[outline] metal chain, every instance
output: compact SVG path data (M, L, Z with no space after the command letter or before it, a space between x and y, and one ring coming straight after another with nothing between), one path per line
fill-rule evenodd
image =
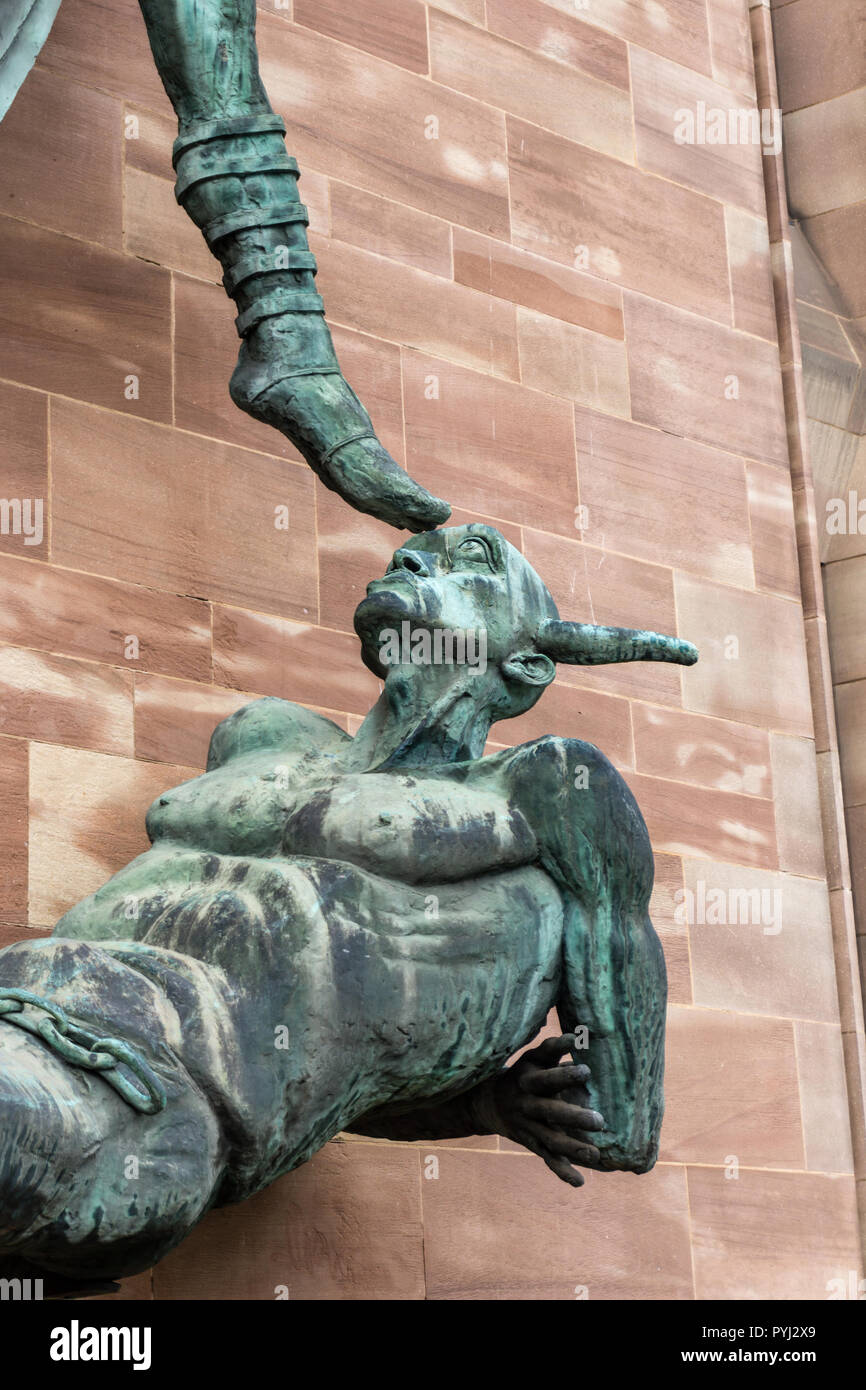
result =
M61 1007L23 989L0 988L0 1019L19 1027L40 1038L65 1061L82 1069L99 1072L107 1083L134 1109L143 1114L155 1114L166 1108L167 1098L164 1087L152 1070L129 1045L118 1039L100 1037L71 1021ZM119 1070L119 1063L140 1083L140 1088ZM25 1010L25 1006L46 1016L38 1019Z

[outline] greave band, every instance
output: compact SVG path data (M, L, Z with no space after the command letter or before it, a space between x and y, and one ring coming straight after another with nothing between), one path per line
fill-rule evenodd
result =
M305 243L308 212L297 196L298 164L284 149L285 122L273 113L199 123L180 134L174 144L173 163L177 176L174 196L201 228L210 248L224 266L223 285L232 298L242 291L241 310L235 321L239 337L246 337L263 319L296 313L324 313L324 302L311 286L309 277L317 273L316 259ZM275 241L280 227L287 228L285 245ZM254 232L270 228L270 236L255 238Z

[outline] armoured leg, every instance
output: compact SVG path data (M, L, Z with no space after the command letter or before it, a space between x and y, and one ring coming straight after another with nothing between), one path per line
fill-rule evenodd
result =
M285 433L325 484L359 510L414 532L432 528L447 520L450 508L411 480L380 444L367 412L341 373L315 284L316 262L307 242L307 213L297 194L298 166L284 149L285 124L273 112L259 76L255 37L255 0L140 0L158 70L178 115L179 133L174 149L177 200L200 229L224 268L223 283L240 310L235 324L242 341L238 363L229 386L238 407Z

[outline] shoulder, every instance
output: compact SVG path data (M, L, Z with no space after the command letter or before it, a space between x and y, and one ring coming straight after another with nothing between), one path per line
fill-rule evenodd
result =
M210 741L207 770L211 771L244 754L272 749L307 751L314 748L323 752L334 750L350 740L348 735L328 718L297 704L273 697L266 697L248 704L235 712L216 726Z
M501 760L502 767L513 785L542 785L547 792L566 794L570 787L580 790L579 783L592 777L600 784L626 785L614 766L597 747L582 740L554 735L548 735L504 751L494 757Z
M652 882L653 857L647 828L635 797L622 775L597 747L581 740L550 735L507 751L502 756L510 795L537 837L543 860L557 864L564 875L569 876L580 862L582 875L608 872L616 864L624 878L636 883Z

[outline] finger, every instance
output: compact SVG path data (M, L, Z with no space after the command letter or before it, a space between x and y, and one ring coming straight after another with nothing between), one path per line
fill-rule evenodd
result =
M524 1088L537 1095L550 1095L570 1085L585 1085L590 1077L590 1068L584 1064L576 1065L566 1063L543 1070L539 1069L524 1076Z
M523 1112L534 1120L551 1127L556 1126L570 1132L575 1130L592 1132L604 1130L605 1126L604 1119L598 1112L569 1102L565 1100L528 1096L523 1103Z
M572 1166L571 1158L589 1168L598 1168L600 1164L600 1153L591 1145L576 1146L572 1154L558 1153L544 1141L548 1136L546 1131L538 1131L543 1137L538 1137L523 1126L520 1131L512 1133L512 1138L530 1152L541 1158L550 1167L555 1162L558 1166L554 1169L558 1176L563 1176L558 1167L562 1167L573 1176L564 1178L575 1186L582 1186L584 1181L580 1174L579 1181L574 1181L575 1170ZM571 1142L567 1136L560 1136L568 1146Z
M555 1175L573 1187L578 1188L584 1185L585 1179L578 1169L572 1166L567 1159L555 1154L543 1154L544 1162Z
M529 1054L538 1066L554 1066L564 1054L576 1046L576 1039L573 1033L545 1039Z
M598 1166L600 1162L600 1152L596 1147L586 1141L578 1139L562 1131L553 1129L528 1121L521 1127L522 1131L535 1140L535 1142L549 1152L558 1153L573 1161L588 1167ZM526 1143L521 1134L520 1142Z
M519 1144L533 1154L546 1160L547 1154L540 1142L533 1136L524 1130L519 1131L512 1131L509 1137L515 1142Z

